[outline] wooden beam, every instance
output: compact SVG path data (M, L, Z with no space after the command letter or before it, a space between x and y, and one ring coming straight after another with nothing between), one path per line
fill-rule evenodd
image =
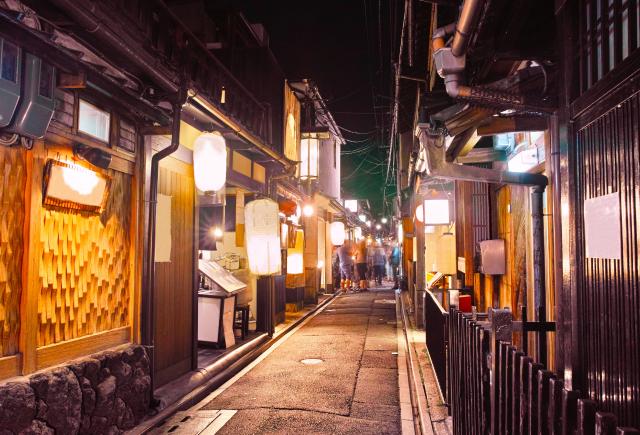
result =
M514 116L512 117L494 117L484 124L477 128L477 134L480 136L489 136L506 133L528 131L542 131L547 129L547 122L546 118L540 117L534 117Z
M123 344L129 343L131 330L130 326L125 326L119 328L79 338L42 347L36 350L36 369L38 370L77 358L95 353Z
M59 71L57 75L57 87L64 89L84 89L87 85L87 81L86 74L83 70L77 73L70 73L62 71Z
M2 380L13 377L21 375L21 364L22 354L18 354L0 358L0 380Z
M456 136L449 147L446 151L446 157L447 161L455 161L459 156L464 156L470 152L481 138L481 136L477 135L475 128L471 128Z

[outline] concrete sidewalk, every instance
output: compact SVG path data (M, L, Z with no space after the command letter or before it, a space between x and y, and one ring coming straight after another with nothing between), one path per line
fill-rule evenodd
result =
M228 434L281 433L329 433L336 434L401 433L399 393L398 386L396 317L394 292L387 289L339 296L322 312L298 330L262 361L232 384L212 395L207 402L195 407L201 412L208 410L233 410L237 411L218 432Z

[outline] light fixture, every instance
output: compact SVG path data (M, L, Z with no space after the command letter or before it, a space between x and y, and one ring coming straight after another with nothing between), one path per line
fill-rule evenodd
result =
M354 236L356 240L357 241L359 241L361 238L362 240L362 228L360 227L356 227L354 230Z
M302 209L302 212L305 217L309 217L313 215L314 213L314 209L313 205L309 204L305 204Z
M214 238L217 239L221 239L223 236L223 232L220 227L215 227L211 229L211 233Z
M340 246L344 244L345 238L345 227L343 222L336 221L331 224L330 233L331 241L334 246Z
M427 225L444 225L450 223L449 208L449 200L445 199L428 199L416 207L416 217L418 221Z
M111 154L103 150L93 147L78 143L73 146L73 155L79 159L84 160L96 167L103 169L108 169L110 165L112 158Z
M99 213L102 209L107 196L110 179L102 174L72 163L49 160L45 166L44 181L44 205Z
M368 220L366 222L367 227L371 228L369 227L371 227L371 222L372 221Z
M403 242L404 234L402 223L399 222L397 225L397 237L398 243L402 243Z
M301 152L300 157L301 161L299 174L301 179L314 179L318 177L319 149L320 139L316 133L303 133L301 141Z
M380 230L381 229L381 225L380 224L376 224L375 226L376 230Z
M322 269L324 266L324 261L322 260L318 260L317 265L317 267L318 269Z
M280 274L281 268L280 233L278 211L278 205L275 201L268 199L259 199L247 203L245 207L245 234L247 245L247 254L249 266L251 273L262 276L276 274Z
M381 223L383 224L387 224L388 220L386 217L382 217L381 219Z
M212 133L203 133L194 141L193 150L193 162L194 178L197 189L203 192L207 195L211 195L225 186L226 178L227 152L225 138L218 132Z

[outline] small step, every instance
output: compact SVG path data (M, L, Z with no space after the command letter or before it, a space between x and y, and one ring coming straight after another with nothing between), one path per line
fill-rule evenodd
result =
M209 435L217 433L236 413L236 410L201 410L197 411L187 411L179 412L174 415L161 426L150 431L149 433L154 435L167 434L180 434Z

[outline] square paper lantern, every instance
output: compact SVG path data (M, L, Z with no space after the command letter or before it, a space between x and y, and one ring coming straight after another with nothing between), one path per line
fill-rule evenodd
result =
M320 139L313 133L306 133L301 140L301 151L300 176L301 179L314 179L318 177L319 165L319 151Z

